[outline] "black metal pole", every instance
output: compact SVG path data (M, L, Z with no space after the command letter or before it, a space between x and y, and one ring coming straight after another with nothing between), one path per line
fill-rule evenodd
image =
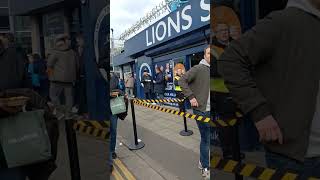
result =
M184 124L184 131L183 129L180 133L181 136L190 136L194 133L192 132L194 131L188 130L187 124L187 120L185 116L183 116ZM185 105L185 101L184 99L181 106L179 102L179 104L180 108L179 106L180 111L185 112L186 112Z
M80 170L79 161L78 150L77 143L76 134L73 128L74 120L65 120L65 127L67 143L68 147L69 159L70 165L71 179L74 180L81 180Z
M136 123L135 112L134 105L133 101L131 101L131 105L132 115L133 125L134 137L134 141L135 145L138 145L138 141L137 132Z
M141 141L142 142L138 142L138 138L137 131L136 123L135 112L133 99L131 99L130 104L131 104L131 108L132 118L133 123L134 139L134 144L130 145L129 144L129 149L132 150L136 150L141 149L146 145Z

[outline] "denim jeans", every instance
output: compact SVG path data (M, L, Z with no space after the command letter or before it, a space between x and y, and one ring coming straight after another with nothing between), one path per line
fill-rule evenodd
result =
M116 115L112 115L111 118L110 136L110 143L109 160L109 164L112 165L113 163L112 155L115 151L116 144L117 132L117 125L118 117Z
M200 132L201 137L200 148L200 161L204 169L205 168L209 168L210 166L209 161L210 157L210 127L209 123L205 123L198 121L197 120L197 124ZM206 112L196 111L198 110L193 110L194 114L206 117L210 117L210 111Z
M243 151L251 152L257 150L263 149L263 147L259 141L259 134L255 126L254 122L250 119L247 117L245 116L242 118L238 120L242 123L239 124L239 135L240 149Z
M26 176L22 170L18 168L12 168L10 169L4 169L0 170L0 179L3 180L26 180Z
M269 168L278 169L282 169L295 172L299 174L299 180L307 180L309 176L310 177L320 178L320 157L316 158L306 158L304 162L300 162L282 156L271 152L270 151L266 151L266 156L265 154L266 162Z

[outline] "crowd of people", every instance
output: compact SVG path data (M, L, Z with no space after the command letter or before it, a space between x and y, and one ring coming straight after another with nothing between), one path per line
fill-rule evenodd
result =
M75 93L85 93L85 90L78 87L85 87L84 82L85 76L82 59L82 51L81 36L77 36L77 47L73 49L70 42L70 37L67 35L60 35L56 37L54 48L47 57L41 57L38 53L26 55L24 51L16 45L12 34L0 34L0 66L2 75L0 79L0 94L1 98L8 98L20 96L28 97L31 102L26 105L26 110L41 109L45 111L45 119L46 127L50 141L51 147L52 157L44 162L37 162L24 166L5 169L0 168L0 179L23 180L27 178L31 180L42 180L49 179L51 173L55 170L56 166L55 162L57 154L57 144L59 133L57 112L52 109L65 104L66 112L73 111L86 114L85 95L75 97ZM23 111L20 107L9 107L1 102L0 109L0 117L5 118ZM0 154L3 155L1 149ZM82 97L82 100L77 99ZM1 158L1 165L3 163Z
M43 58L37 53L27 55L28 59L27 70L32 85L32 89L38 93L43 97L57 106L61 105L65 105L69 111L79 112L85 115L86 109L85 78L83 57L83 40L80 34L76 39L77 46L74 48L71 47L71 38L67 35L58 35L55 39L55 48L49 52L45 58Z

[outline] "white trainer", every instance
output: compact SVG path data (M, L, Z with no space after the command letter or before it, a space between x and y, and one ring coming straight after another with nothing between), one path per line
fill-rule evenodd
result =
M210 180L210 170L207 168L205 168L201 170L202 176L205 180Z
M199 160L198 167L201 171L203 168L203 167L200 161Z

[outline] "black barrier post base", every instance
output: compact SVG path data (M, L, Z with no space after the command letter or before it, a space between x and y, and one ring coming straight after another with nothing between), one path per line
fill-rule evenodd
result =
M182 136L190 136L194 133L192 132L194 131L188 130L187 125L187 121L185 116L183 116L184 122L184 130L182 130L179 134ZM183 107L180 107L180 111L185 112L186 112L185 107L185 100L184 100L182 105L181 106Z
M65 126L66 136L68 148L69 157L71 176L71 180L81 180L80 170L79 161L78 151L76 135L75 130L74 132L73 127L74 121L72 120L69 119L65 120Z
M146 145L142 142L140 142L136 145L137 144L132 144L128 146L129 150L137 150L141 149Z
M193 135L193 131L189 130L186 131L184 130L179 133L181 136L189 136Z
M145 145L142 141L138 142L137 131L136 123L135 112L133 98L130 103L131 103L131 107L132 117L133 123L134 139L134 144L132 144L128 146L130 150L137 150L142 149Z
M194 131L188 130L187 126L186 117L184 117L184 131L183 129L180 133L181 136L190 136L194 133L192 132Z

